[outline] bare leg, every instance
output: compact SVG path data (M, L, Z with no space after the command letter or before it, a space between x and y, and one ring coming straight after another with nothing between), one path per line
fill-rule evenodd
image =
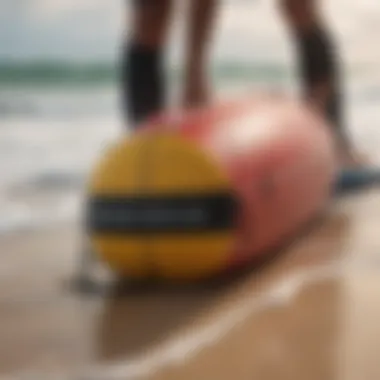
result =
M208 55L210 42L215 20L215 15L219 1L217 0L189 0L189 21L187 37L187 50L185 62L185 86L183 102L185 106L190 107L201 105L208 101L209 94L208 91L208 75L207 71L208 67Z
M342 98L338 57L337 49L333 44L333 40L322 20L318 6L321 3L317 0L281 0L282 10L288 22L295 39L299 53L300 69L304 83L305 97L312 104L325 114L334 127L339 158L343 165L356 165L360 163L358 159L353 152L347 133L344 126L342 104Z
M138 124L148 117L162 109L165 103L165 79L163 65L163 49L170 21L170 15L172 7L172 0L134 0L133 7L133 24L131 34L124 54L122 83L123 89L123 104L126 115L134 125Z

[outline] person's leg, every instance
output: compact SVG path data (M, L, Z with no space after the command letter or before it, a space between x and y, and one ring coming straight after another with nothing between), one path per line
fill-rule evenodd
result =
M338 51L334 43L332 36L323 22L322 17L318 8L320 4L320 0L280 0L283 12L287 20L295 40L298 51L301 75L304 82L304 92L305 98L320 109L333 125L339 152L344 161L351 160L351 146L344 125L342 103L342 94Z
M165 103L165 83L163 63L163 50L170 19L172 0L133 0L132 11L133 17L129 40L127 41L123 57L122 72L123 108L127 117L134 127L144 120L162 109Z
M208 99L208 59L209 47L211 42L212 32L214 28L216 19L216 12L219 4L219 0L189 0L188 4L189 8L188 25L185 64L185 83L183 103L185 107L192 107L204 104Z

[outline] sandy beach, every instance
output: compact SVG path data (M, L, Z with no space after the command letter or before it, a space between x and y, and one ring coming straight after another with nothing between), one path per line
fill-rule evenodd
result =
M380 193L377 189L337 201L322 224L267 265L229 283L211 288L187 290L155 290L128 294L120 298L84 295L68 286L77 267L81 236L76 224L56 226L32 233L10 235L0 240L2 259L0 282L0 310L1 314L0 337L0 375L30 375L40 373L36 378L76 379L79 374L89 374L98 379L230 379L235 376L241 379L308 379L377 380L380 374L376 353L380 347L380 332L377 321L380 316L379 300L379 257L380 241L378 237Z

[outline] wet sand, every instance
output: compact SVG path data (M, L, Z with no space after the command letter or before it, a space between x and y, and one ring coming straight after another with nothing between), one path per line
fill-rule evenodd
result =
M48 378L76 378L77 373L88 374L100 379L219 379L244 379L375 380L380 379L380 364L377 358L380 347L380 305L380 190L374 190L343 199L335 203L323 223L263 267L223 285L200 289L147 291L131 293L119 298L84 295L67 286L77 267L80 237L79 229L74 225L55 227L38 232L27 232L0 239L1 266L0 276L0 376L40 373Z

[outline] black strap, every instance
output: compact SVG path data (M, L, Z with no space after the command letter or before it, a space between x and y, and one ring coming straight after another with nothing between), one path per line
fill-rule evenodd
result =
M96 197L89 201L87 222L90 233L111 233L115 234L165 232L172 233L179 232L184 233L205 232L226 230L230 229L235 225L236 203L233 197L229 194L209 194L211 195L160 197L119 197L114 198Z

